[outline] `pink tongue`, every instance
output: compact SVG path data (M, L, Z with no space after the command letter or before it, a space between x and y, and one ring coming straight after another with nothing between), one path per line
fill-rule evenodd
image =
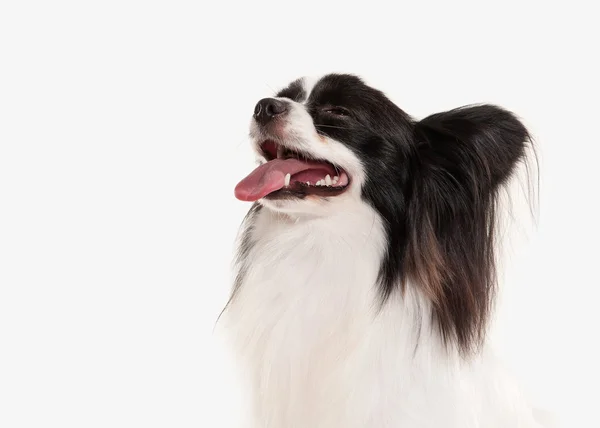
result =
M325 165L321 164L315 165L307 162L303 162L297 159L289 158L291 159L274 159L258 167L239 183L235 189L235 197L242 201L255 201L262 198L271 193L284 187L286 174L294 175L299 172L313 168L323 169Z

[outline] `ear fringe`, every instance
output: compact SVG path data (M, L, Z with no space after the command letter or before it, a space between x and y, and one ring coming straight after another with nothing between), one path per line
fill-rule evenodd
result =
M499 190L513 174L517 164L526 159L526 146L532 142L525 127L512 113L495 106L482 105L465 107L431 116L415 124L415 136L417 140L417 151L412 171L414 177L407 215L408 242L404 264L405 278L419 286L432 302L434 322L446 344L455 343L464 354L477 349L484 339L497 287L495 241L497 205Z

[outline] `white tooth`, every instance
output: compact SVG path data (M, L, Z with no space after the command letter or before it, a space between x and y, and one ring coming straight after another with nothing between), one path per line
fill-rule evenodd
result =
M289 172L287 175L286 173L285 180L285 185L286 187L290 185L291 175Z
M318 180L316 183L316 186L321 186L322 184L322 180Z
M332 182L330 175L326 175L325 180L325 182L327 186L331 186Z
M334 176L333 180L333 184L337 184L337 183L339 180L339 176Z
M310 186L310 182L308 181L305 183L309 186Z

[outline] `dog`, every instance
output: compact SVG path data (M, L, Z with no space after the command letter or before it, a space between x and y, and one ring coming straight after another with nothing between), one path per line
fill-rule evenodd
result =
M257 102L250 125L250 138L260 165L235 187L236 198L253 203L240 229L233 288L219 323L224 326L241 370L241 379L248 394L248 422L250 427L303 428L497 428L542 426L517 384L490 353L485 337L497 287L495 237L499 193L527 160L533 144L527 129L513 113L494 105L470 105L415 120L382 93L353 74L329 74L319 79L298 78L271 98Z

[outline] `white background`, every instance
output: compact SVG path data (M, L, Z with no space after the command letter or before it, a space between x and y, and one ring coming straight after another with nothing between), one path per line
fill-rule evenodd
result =
M236 420L237 393L224 355L211 332L229 291L231 250L238 225L249 205L234 200L233 185L254 166L245 135L254 103L295 77L334 71L357 73L385 92L407 112L418 117L472 102L490 102L506 106L523 118L537 139L541 166L539 220L532 228L524 209L514 210L517 224L503 272L505 291L492 338L535 402L560 414L566 426L598 427L599 338L598 161L598 32L594 12L582 2L511 2L433 5L416 0L383 7L372 1L339 3L298 1L294 3L171 1L34 2L5 0L0 4L0 427L230 427Z

